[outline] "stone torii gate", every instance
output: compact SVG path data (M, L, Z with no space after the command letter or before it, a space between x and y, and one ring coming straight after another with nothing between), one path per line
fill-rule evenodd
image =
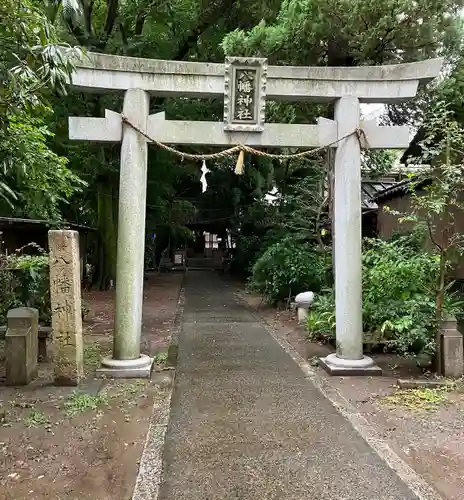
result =
M336 304L336 336L337 352L320 361L331 374L375 374L380 371L371 358L363 355L361 263L361 146L376 149L406 149L409 144L409 127L381 127L370 121L360 121L360 103L394 103L415 97L419 84L427 83L439 74L442 64L441 58L421 62L375 67L294 67L268 66L266 59L244 58L227 58L225 64L165 61L97 54L89 54L87 59L79 63L72 77L72 85L75 89L94 92L125 91L123 113L129 122L157 141L165 144L227 146L242 144L255 147L284 147L302 148L321 147L335 142L334 238ZM68 120L70 139L122 143L120 177L116 289L116 311L113 356L102 360L104 373L116 376L148 376L152 359L139 353L142 317L147 165L148 138L123 121L119 113L106 110L104 118L88 118L72 117ZM224 122L166 121L164 113L149 115L150 96L175 97L224 97ZM319 119L317 125L265 123L265 99L276 101L304 101L335 102L335 120ZM353 131L363 130L366 141L359 140Z

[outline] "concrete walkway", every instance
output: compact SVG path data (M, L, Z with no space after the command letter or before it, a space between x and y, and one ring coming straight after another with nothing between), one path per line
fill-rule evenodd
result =
M166 438L164 474L160 491L160 500L211 500L228 499L261 500L275 499L290 500L412 500L418 499L386 464L374 452L349 424L305 377L299 368L248 310L235 302L233 292L215 274L207 272L188 272L186 280L186 300L179 341L178 367L172 401L171 418Z

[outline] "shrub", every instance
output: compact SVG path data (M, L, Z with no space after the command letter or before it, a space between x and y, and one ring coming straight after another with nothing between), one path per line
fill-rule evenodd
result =
M435 288L439 270L439 258L422 250L416 250L409 238L405 237L389 242L378 240L366 240L363 255L363 322L364 332L379 336L384 340L389 340L396 349L403 353L410 351L433 351L434 333L436 327L435 314Z
M320 295L316 296L307 319L307 328L310 340L323 339L335 339L335 305L334 290L326 290Z
M256 261L256 256L260 251L262 244L262 239L255 235L250 236L238 236L236 243L236 247L233 253L233 258L231 264L231 272L244 278L248 277L250 274L250 268L252 267L252 263Z
M320 292L329 277L331 264L327 253L318 251L308 244L289 239L285 239L270 246L256 262L252 269L252 275L249 281L249 285L252 290L264 295L269 302L273 303L293 297L303 291L309 291Z
M363 252L363 327L365 335L383 341L388 341L391 347L403 354L410 352L425 352L432 353L434 349L434 337L437 326L435 316L435 289L439 268L438 257L419 249L415 240L408 237L399 237L389 242L373 239L365 240ZM333 291L329 291L316 298L308 320L307 327L311 339L323 337L331 339L335 337L335 304ZM456 315L460 305L449 292L445 298L445 311Z
M49 260L48 255L40 248L33 245L38 251L38 255L26 255L21 253L23 249L18 250L17 252L8 256L2 256L0 259L0 321L5 324L8 310L17 307L25 306L37 308L39 312L39 320L44 323L49 323L51 319L51 312L49 282Z

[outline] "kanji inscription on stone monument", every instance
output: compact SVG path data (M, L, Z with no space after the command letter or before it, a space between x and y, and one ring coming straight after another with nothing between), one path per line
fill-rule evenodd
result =
M250 58L227 58L225 66L225 81L224 114L225 130L230 131L237 131L260 132L264 131L264 126L267 66L266 59Z
M50 286L52 313L52 324L55 347L55 364L54 371L55 385L77 385L83 374L83 358L81 300L80 267L78 233L74 231L49 231L50 265Z

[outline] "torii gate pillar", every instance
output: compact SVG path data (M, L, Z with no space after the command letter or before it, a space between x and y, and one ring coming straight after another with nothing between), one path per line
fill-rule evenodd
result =
M146 208L146 189L141 190L139 186L146 186L147 180L147 139L130 127L124 124L122 134L118 221L118 236L116 282L116 309L114 341L114 360L130 360L137 359L140 354L140 327L142 320ZM146 128L149 112L149 93L139 89L130 89L125 92L123 111L130 121L142 129Z
M381 375L381 370L370 357L363 355L362 300L362 248L361 169L361 147L358 137L352 135L339 143L335 153L334 174L333 250L335 258L336 345L337 352L320 360L322 365L329 373ZM360 127L360 105L358 97L346 96L335 102L335 120L338 124L338 136L342 136Z

